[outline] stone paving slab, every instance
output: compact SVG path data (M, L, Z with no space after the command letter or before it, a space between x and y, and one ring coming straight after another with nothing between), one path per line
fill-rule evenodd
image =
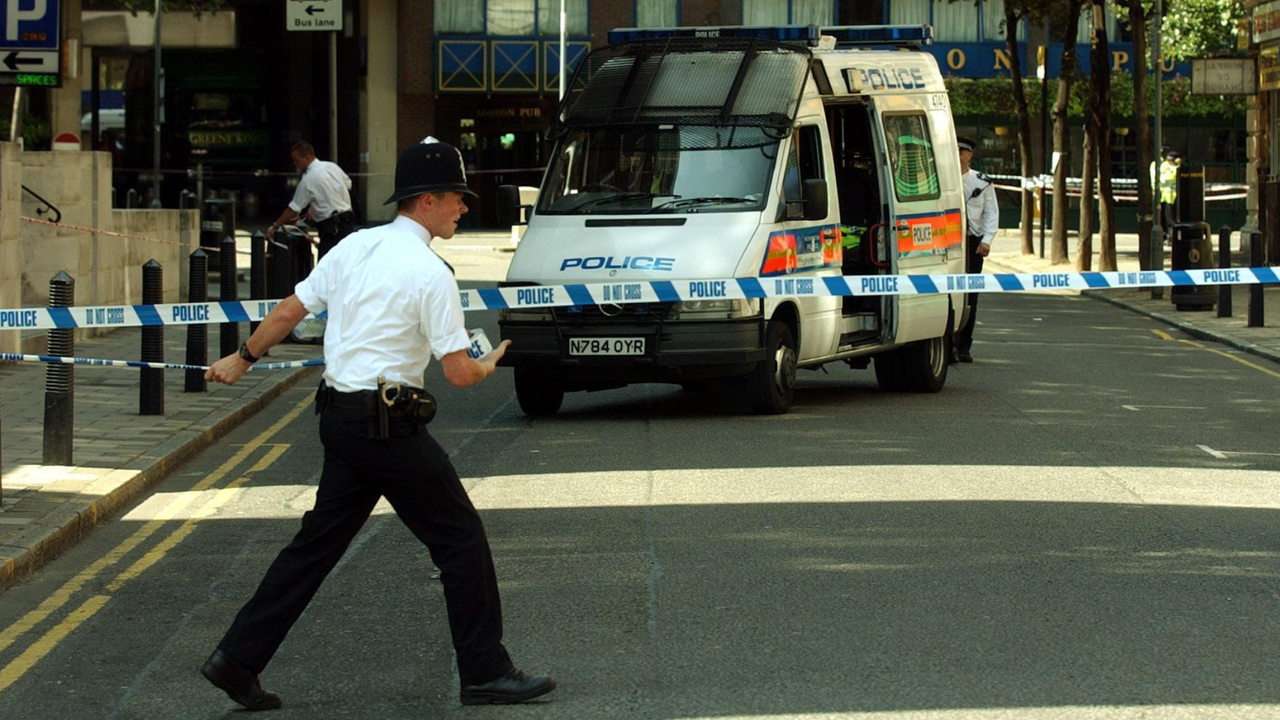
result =
M250 372L235 387L211 384L205 393L183 393L184 372L166 371L164 416L139 416L139 369L75 366L73 466L42 465L45 364L32 363L0 363L0 492L0 591L59 554L158 481L177 465L217 440L296 382L319 376L318 368ZM141 329L131 327L76 344L76 356L115 359L137 359L140 354ZM272 349L268 361L280 362L321 356L320 346L284 344ZM174 327L165 329L166 361L185 362L186 329ZM218 353L218 329L211 325L209 358L215 359ZM241 340L248 335L248 324L241 324Z

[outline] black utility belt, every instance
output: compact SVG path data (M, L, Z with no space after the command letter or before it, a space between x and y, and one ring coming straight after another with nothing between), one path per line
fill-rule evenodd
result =
M333 215L316 223L317 229L325 229L331 227L336 227L337 223L353 220L354 216L352 211L344 211Z
M379 438L389 437L388 421L392 419L409 418L419 425L427 425L434 417L437 410L437 402L431 394L423 389L396 383L388 384L380 375L377 390L370 391L340 392L322 382L316 394L316 411L318 415L328 408L355 410L365 415L368 419L377 421Z

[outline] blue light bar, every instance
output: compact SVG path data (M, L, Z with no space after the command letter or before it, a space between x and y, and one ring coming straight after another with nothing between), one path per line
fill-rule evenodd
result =
M835 37L838 46L919 46L932 44L933 38L932 28L928 25L880 25L878 26L842 26L822 28L821 34Z
M820 34L816 25L792 25L790 26L726 26L659 28L621 28L608 31L608 43L614 45L629 42L658 39L683 38L753 38L783 42L802 42L809 45L816 45Z

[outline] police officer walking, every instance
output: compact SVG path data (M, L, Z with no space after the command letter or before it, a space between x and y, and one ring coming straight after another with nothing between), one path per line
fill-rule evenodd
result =
M999 216L994 184L983 174L971 168L970 164L976 147L972 139L959 136L957 140L962 176L962 183L966 204L967 220L966 273L980 273L998 228ZM973 362L971 352L978 300L978 293L969 293L966 297L968 317L955 336L955 352L952 360L967 363Z
M251 711L280 708L280 696L262 690L258 677L381 498L385 496L408 528L426 545L441 574L461 685L460 701L466 705L523 702L551 691L556 683L549 675L529 676L514 667L502 643L502 613L495 571L484 527L448 457L425 428L435 410L435 400L421 388L431 355L440 360L446 380L461 388L490 377L510 342L506 341L477 361L466 354L472 342L464 328L459 289L447 265L428 247L431 237L451 238L466 207L462 195L470 194L461 157L455 147L429 139L402 152L396 165L395 192L387 202L398 202L398 218L386 225L356 232L320 261L308 277L270 313L237 353L220 359L207 372L206 379L233 384L308 313L327 311L324 381L316 395L324 457L314 508L303 516L301 530L272 563L260 585L200 671L211 682Z
M340 241L354 230L354 216L349 192L352 184L351 179L336 163L320 160L316 156L313 146L306 142L298 142L291 149L291 160L302 175L291 202L267 231L268 238L273 239L277 227L291 223L305 208L310 207L310 218L314 223L320 236L319 257L323 258Z

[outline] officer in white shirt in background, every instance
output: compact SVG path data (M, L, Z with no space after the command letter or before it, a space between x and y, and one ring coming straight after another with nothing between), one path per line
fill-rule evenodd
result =
M291 149L291 160L302 175L290 203L267 231L267 238L273 239L277 227L291 223L305 209L310 207L309 218L317 229L320 238L319 257L323 258L340 241L354 230L354 216L350 197L351 179L336 163L320 160L316 156L313 146L306 142L298 142Z
M963 192L966 199L967 221L966 236L966 273L982 273L984 258L990 253L990 246L998 229L999 213L994 184L984 175L970 167L976 145L971 138L957 137ZM972 362L971 350L979 294L970 292L967 296L968 316L964 324L956 334L953 361Z
M261 689L258 677L381 498L385 496L408 528L426 545L441 574L461 685L460 701L466 705L523 702L551 691L556 683L549 675L529 676L514 667L502 643L502 610L492 558L483 526L448 456L425 429L436 403L423 389L424 373L432 355L440 361L445 379L459 388L478 383L492 375L510 340L476 360L466 353L472 342L464 325L459 289L448 266L428 247L432 236L451 238L466 207L462 196L470 193L461 156L455 147L429 139L404 150L397 162L394 193L387 203L398 202L398 217L389 224L356 232L320 261L310 275L270 313L237 353L218 360L207 372L207 379L232 384L308 313L329 312L324 345L325 373L316 398L324 460L314 508L303 516L301 530L273 562L252 599L243 607L201 673L243 706L256 710L280 707L280 696Z

